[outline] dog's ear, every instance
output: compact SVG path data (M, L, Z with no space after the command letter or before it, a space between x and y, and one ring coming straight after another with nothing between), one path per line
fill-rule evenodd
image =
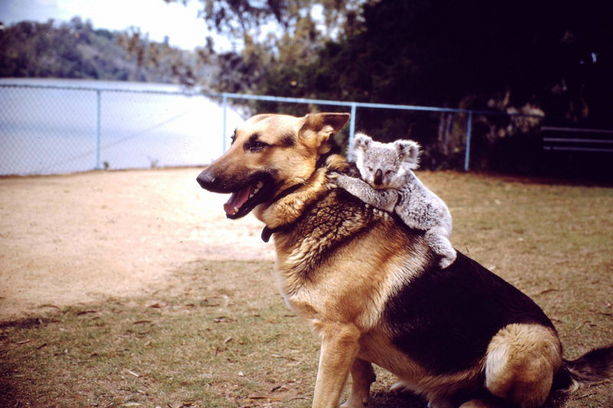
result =
M409 165L409 168L414 169L418 168L419 162L420 147L417 142L410 140L398 140L393 143L398 153L398 155L401 161Z
M343 128L351 116L346 113L314 113L308 114L303 118L304 122L300 130L299 135L305 145L318 150L319 154L327 153L330 149L328 142L332 136Z

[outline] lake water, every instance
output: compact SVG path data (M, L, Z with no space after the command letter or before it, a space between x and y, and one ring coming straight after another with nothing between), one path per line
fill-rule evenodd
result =
M198 165L209 163L223 153L222 123L223 111L218 102L201 95L176 95L110 91L111 89L176 92L181 90L178 86L168 85L80 80L31 79L0 79L0 174L55 174L91 170L98 164L111 169L141 168ZM89 87L100 89L100 157L97 161L97 92L92 90L68 89L54 89L47 86L59 86L68 88ZM237 112L228 107L225 138L229 138L233 129L243 120ZM24 84L38 86L34 88L2 86Z

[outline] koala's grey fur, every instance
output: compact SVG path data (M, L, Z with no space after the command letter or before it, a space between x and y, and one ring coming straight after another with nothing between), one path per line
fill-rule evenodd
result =
M449 239L452 231L452 218L448 208L444 201L424 185L415 175L412 170L418 167L419 146L415 141L401 140L386 144L374 141L367 135L357 134L350 148L349 157L354 160L362 179L338 173L334 178L334 183L366 203L388 212L395 212L408 227L425 231L425 237L431 249L441 257L440 266L444 268L450 265L456 259L456 252Z

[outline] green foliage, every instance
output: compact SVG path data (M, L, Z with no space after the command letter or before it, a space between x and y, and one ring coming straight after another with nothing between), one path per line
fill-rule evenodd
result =
M8 27L0 33L0 77L34 77L79 78L110 80L156 82L195 82L196 75L206 85L206 79L210 77L211 67L201 55L175 49L166 44L150 42L137 31L126 33L119 33L101 29L94 29L90 22L84 22L78 18L73 18L70 22L58 24L51 20L46 23L24 21Z
M234 83L232 90L284 96L484 109L545 115L548 124L604 128L611 127L610 96L613 92L613 83L610 73L613 68L613 29L607 19L608 14L602 3L588 1L579 8L568 2L532 2L525 0L505 4L483 0L463 2L445 0L404 1L360 1L361 8L356 16L349 18L355 11L344 2L336 11L354 24L335 26L335 36L319 28L310 13L305 13L265 47L263 42L251 41L235 59L248 63L255 76ZM404 114L392 111L359 110L358 128L387 141L402 137L418 139L427 148L423 163L426 167L457 167L461 162L465 140L465 116L449 118L444 115ZM483 154L478 163L481 168L504 170L533 170L542 160L536 129L539 123L522 126L508 118L477 117L473 135ZM300 112L304 107L267 103L254 104L256 110ZM306 11L316 4L323 5L327 2L305 2ZM527 149L533 149L528 155L522 153Z
M572 2L548 0L536 3L526 0L504 3L488 1L422 0L406 1L384 0L200 0L203 18L210 28L230 38L236 46L233 51L216 52L211 38L194 52L179 51L165 44L151 42L138 31L119 33L93 29L90 24L75 18L68 24L22 22L0 33L0 76L34 76L176 82L224 92L242 92L293 97L439 106L544 114L546 124L608 129L612 126L609 100L613 90L613 32L604 3L590 0L577 7ZM385 141L406 137L418 140L425 148L422 164L427 168L458 168L462 164L465 142L466 116L359 109L357 128ZM476 116L473 129L477 167L484 169L533 171L543 162L538 141L539 122L523 124L505 117ZM252 101L251 110L304 114L307 109L303 106Z

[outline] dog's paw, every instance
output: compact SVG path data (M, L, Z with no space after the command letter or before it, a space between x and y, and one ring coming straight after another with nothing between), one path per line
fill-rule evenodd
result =
M366 406L362 401L349 399L347 401L340 405L340 408L366 408Z
M446 400L438 400L434 401L429 401L427 405L427 408L454 408L454 405L450 402Z

